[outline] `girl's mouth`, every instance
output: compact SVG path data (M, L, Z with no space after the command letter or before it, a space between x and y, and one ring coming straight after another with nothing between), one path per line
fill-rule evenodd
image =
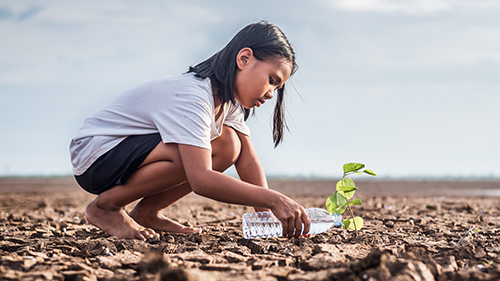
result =
M256 106L259 107L263 104L265 103L265 101L260 99L258 99L256 103Z

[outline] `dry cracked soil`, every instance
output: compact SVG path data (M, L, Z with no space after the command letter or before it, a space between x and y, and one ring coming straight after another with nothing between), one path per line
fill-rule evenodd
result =
M191 194L163 212L168 216L184 224L203 228L202 234L176 234L162 232L159 239L145 241L115 239L90 224L84 218L85 205L95 197L79 189L73 178L0 178L0 280L280 280L500 280L500 181L355 181L360 188L355 197L363 199L363 205L355 207L355 214L364 217L365 225L356 238L352 230L346 234L338 227L311 238L286 239L282 238L247 240L242 237L241 216L253 208L220 203ZM290 196L306 207L324 207L325 200L333 191L335 182L326 180L270 180L271 187Z

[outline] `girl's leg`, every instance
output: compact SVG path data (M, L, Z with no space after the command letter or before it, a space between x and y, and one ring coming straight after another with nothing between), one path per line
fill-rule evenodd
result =
M202 230L183 226L169 219L160 211L170 206L178 200L188 194L192 191L188 181L167 190L144 198L139 202L129 214L133 219L141 225L147 227L157 230L180 233L191 232L198 232ZM241 143L236 133L232 128L224 126L222 134L220 137L212 141L212 165L213 169L222 172L235 163L239 156L241 148ZM144 160L146 164L148 159Z
M177 186L162 192L144 198L135 206L133 210L129 212L129 216L133 218L140 225L159 231L158 230L176 233L180 233L201 232L201 229L184 226L166 217L161 211L174 203L191 192L191 188L187 181Z
M185 177L179 171L178 159L175 158L175 152L178 151L175 144L164 144L165 150L172 153L170 160L160 161L146 165L137 170L127 181L124 185L118 185L102 193L98 196L87 206L85 214L87 219L93 224L109 234L118 238L133 239L145 239L157 235L154 230L145 228L132 219L124 210L124 206L140 198L154 194L185 181ZM154 148L150 154L156 151L161 146L159 145Z
M136 219L156 229L163 230L181 230L196 231L192 229L186 229L163 216L158 215L159 211L169 206L190 192L189 184L185 183L186 179L178 149L177 144L169 144L159 143L151 152L138 169L127 181L124 185L118 185L102 193L93 201L89 205L86 210L86 216L89 221L109 234L121 238L131 238L144 239L156 234L152 229L146 229L133 219L124 211L123 207L137 199L144 198L132 212ZM223 135L212 142L213 154L213 167L219 169L225 169L235 162L240 150L239 140L233 129L224 126ZM152 215L152 209L155 218L148 222L144 217ZM228 142L234 144L227 146Z

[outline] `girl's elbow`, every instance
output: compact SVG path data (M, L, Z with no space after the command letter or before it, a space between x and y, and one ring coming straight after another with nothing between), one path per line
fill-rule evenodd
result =
M195 194L203 196L206 195L208 188L208 187L205 181L202 181L204 180L200 178L197 178L189 180L189 182L191 189Z
M195 194L203 196L205 192L204 191L205 189L203 185L201 184L194 183L190 182L191 189Z
M195 194L203 196L210 196L210 194L215 182L212 173L213 173L212 169L207 171L199 171L188 176L188 179L191 189Z

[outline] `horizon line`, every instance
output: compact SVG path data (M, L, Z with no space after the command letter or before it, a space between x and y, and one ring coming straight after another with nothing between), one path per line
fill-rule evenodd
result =
M372 180L376 181L383 180L410 180L408 181L425 180L445 181L450 180L462 180L466 181L471 180L485 180L500 181L500 176L491 174L489 175L465 175L461 176L451 175L407 175L397 176L393 175L375 176L361 176L356 178L357 181L368 181ZM305 175L297 174L293 175L283 174L270 174L265 176L269 180L338 180L342 178L342 175L325 176L323 175ZM15 178L69 178L74 176L71 174L13 174L11 175L0 175L0 179ZM237 177L237 175L233 173L226 173L230 176Z

